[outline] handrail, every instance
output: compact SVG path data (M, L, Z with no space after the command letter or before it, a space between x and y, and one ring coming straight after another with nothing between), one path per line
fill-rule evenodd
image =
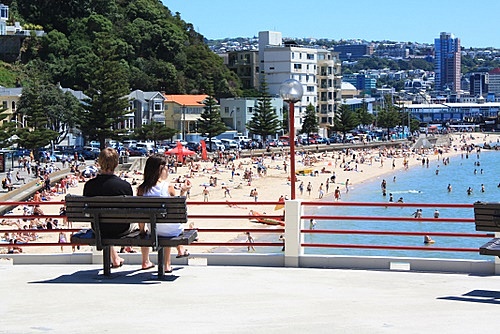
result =
M339 221L357 221L366 222L373 221L396 222L405 222L405 226L414 223L464 223L469 224L474 222L474 218L466 218L444 217L440 218L426 217L419 218L398 216L326 215L302 214L298 213L296 225L303 226L308 219ZM495 236L491 233L471 233L438 231L434 232L412 231L333 229L311 229L297 228L292 234L327 235L337 234L346 235L414 236L420 236L431 235L435 237L472 238L490 238ZM277 234L286 235L293 224L287 220L285 227L277 225L264 228L257 227L241 228L214 228L208 227L196 228L200 236L200 241L195 242L190 246L231 247L248 247L249 243L244 239L224 240L218 241L204 240L203 236L212 233L235 233L242 234L248 231L257 234ZM448 247L401 245L361 244L317 243L300 241L297 246L303 248L338 248L396 250L408 250L446 252L478 252L478 248L462 247ZM397 208L408 207L457 208L469 210L473 208L473 204L430 203L392 203L370 202L320 202L290 201L287 205L291 203L300 207L299 212L304 208L315 206L374 207ZM187 206L233 206L243 209L261 206L270 206L283 205L286 203L275 201L215 201L211 202L193 201L188 201ZM194 213L189 215L189 219L220 220L267 218L278 219L283 218L283 215L269 214L252 215L248 214L222 214ZM49 233L72 233L77 232L81 229L69 228L59 228L51 230L39 229L0 229L0 233L44 234ZM0 205L18 206L23 205L64 205L65 201L48 201L36 202L14 201L12 202L0 202ZM32 219L57 218L65 219L65 215L41 215L33 216L10 214L3 218L28 220ZM72 245L71 243L47 242L39 242L35 240L27 243L15 244L15 247L52 246L65 246ZM284 247L284 240L267 242L258 239L250 244L254 247ZM8 243L0 243L0 248L13 246Z

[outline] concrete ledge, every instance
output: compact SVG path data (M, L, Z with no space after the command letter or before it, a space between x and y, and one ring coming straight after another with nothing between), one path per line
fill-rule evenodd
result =
M495 275L494 261L490 261L451 259L427 258L382 257L353 257L329 255L317 256L311 256L309 255L300 257L300 267L305 268L321 268L344 269L390 270L391 268L396 268L409 267L404 270L423 272L441 272L466 273L486 275Z
M349 269L376 270L385 270L442 273L464 273L478 275L495 275L495 261L483 261L452 259L442 259L432 258L428 259L418 258L378 257L355 257L324 255L304 255L299 258L299 268ZM193 253L191 257L199 261L192 261L193 266L203 262L210 266L243 266L266 267L285 267L284 255L272 253L268 254L222 253ZM40 254L0 254L0 260L4 258L11 259L14 265L51 264L80 264L85 265L102 264L102 254L98 252L86 252L84 253ZM141 253L123 253L119 255L124 258L127 265L141 265ZM189 258L178 259L172 256L172 265L189 265ZM157 253L150 253L150 260L157 264Z

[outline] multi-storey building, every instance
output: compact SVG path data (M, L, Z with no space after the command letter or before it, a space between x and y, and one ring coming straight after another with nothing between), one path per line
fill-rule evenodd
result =
M439 39L435 39L435 91L441 91L450 90L453 92L460 92L461 65L460 40L459 38L455 38L453 34L442 32Z
M339 53L340 58L342 61L347 60L357 60L363 57L370 56L374 53L372 44L346 44L344 45L338 45L334 46L334 51Z
M334 116L336 111L342 100L342 95L341 90L342 84L341 67L341 63L338 57L338 53L332 52L322 49L318 49L317 57L318 57L317 83L318 95L318 105L317 107L318 119L322 135L327 136L328 127L333 126Z
M488 72L489 79L488 82L488 93L493 94L495 94L495 97L500 97L500 68L495 68Z
M225 124L231 129L233 129L242 134L248 136L249 132L245 125L253 118L255 112L255 108L258 103L258 98L222 98L220 101L220 109L221 117ZM270 100L271 106L280 121L283 121L283 100L279 97L272 97Z
M320 134L327 137L328 126L332 124L337 102L340 102L340 89L341 85L340 66L338 55L326 50L300 46L293 42L283 43L280 32L264 31L259 33L259 44L260 74L265 76L271 96L278 96L281 84L288 79L297 79L303 86L303 96L301 101L295 104L295 127L300 130L305 111L309 104L316 108L320 125ZM317 102L321 99L321 105Z
M235 73L240 79L242 84L242 88L247 89L253 88L258 89L260 83L259 80L259 55L257 51L232 51L227 53L227 67Z
M469 91L471 96L473 97L477 97L481 96L483 97L488 94L489 74L487 73L472 73L469 77Z
M343 81L350 83L355 86L358 90L362 91L366 94L372 94L376 87L377 80L376 79L373 75L369 74L365 74L355 73L357 74L352 74L344 75L342 78Z

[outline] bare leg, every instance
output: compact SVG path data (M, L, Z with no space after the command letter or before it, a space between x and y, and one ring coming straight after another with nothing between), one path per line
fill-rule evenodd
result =
M154 266L152 262L149 259L149 247L141 247L142 263L142 269L148 269L153 267Z
M171 264L171 258L170 260L171 252L171 247L164 247L165 269L165 272L170 272L172 271Z
M177 251L177 255L179 256L183 256L188 253L186 251L183 246L184 245L179 245L177 246L176 247Z
M122 264L123 266L124 259L120 257L119 256L115 248L113 247L111 247L110 252L112 264L115 267L120 267Z

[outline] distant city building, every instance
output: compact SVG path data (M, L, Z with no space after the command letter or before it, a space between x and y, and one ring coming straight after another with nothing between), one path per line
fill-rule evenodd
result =
M442 32L439 38L435 40L435 91L441 91L450 90L453 92L460 92L461 64L460 39L449 33Z
M359 91L354 85L348 82L342 81L341 86L341 97L343 102L346 99L354 98L358 96L360 92Z
M246 127L247 123L251 120L255 112L255 108L258 103L258 98L222 98L220 101L220 108L221 118L229 129L235 130L243 135L249 136L249 132ZM283 100L279 97L271 97L271 105L279 120L283 121Z
M496 102L483 102L473 103L445 103L423 104L405 104L404 107L405 111L410 112L413 118L417 119L421 122L447 124L459 124L465 122L469 122L476 121L481 118L494 118L498 117L500 110L500 103Z
M346 60L350 61L351 60L357 60L364 57L373 55L373 46L370 44L347 44L343 45L334 45L334 51L339 53L339 56L342 61Z
M353 85L359 90L364 92L366 94L372 94L376 87L377 80L372 75L368 74L361 74L357 73L359 74L348 74L343 76L342 79L345 82L351 83Z
M242 85L242 89L253 89L251 88L259 89L259 77L260 79L259 70L259 55L258 51L232 51L227 53L227 67L235 73L240 78Z
M488 72L489 77L488 84L488 93L493 94L498 98L500 98L500 68L495 68Z
M378 57L387 58L400 58L405 59L409 57L410 53L409 49L407 48L406 44L402 43L398 43L390 44L385 43L383 44L379 44L377 48L375 49L373 54Z
M483 96L483 97L487 95L488 91L489 78L489 74L487 73L472 73L469 77L469 91L471 96L476 97Z

